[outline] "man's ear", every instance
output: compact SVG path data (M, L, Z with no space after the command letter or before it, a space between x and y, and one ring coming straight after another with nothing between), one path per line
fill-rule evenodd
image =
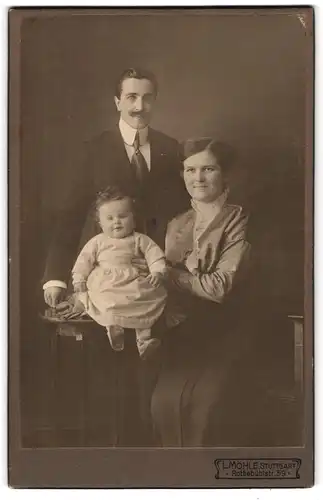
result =
M114 96L114 99L117 110L120 111L119 105L120 103L120 99L116 96Z

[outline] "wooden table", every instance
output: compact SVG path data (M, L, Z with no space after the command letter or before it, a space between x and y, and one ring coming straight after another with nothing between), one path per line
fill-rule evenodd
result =
M72 394L76 407L74 424L79 437L76 446L129 446L150 445L150 432L149 425L143 419L149 414L145 409L145 401L149 400L149 380L151 365L139 359L134 331L125 331L125 350L117 353L111 349L108 338L104 329L91 320L49 321L44 317L45 329L50 336L51 405L54 418L54 433L58 436L63 433L60 427L60 419L64 420L64 405L61 392L74 391L70 388L65 390L64 381L68 382L69 373L66 364L66 346L77 361L74 365L78 373L78 378L73 374L73 383L77 394ZM64 367L59 361L64 357ZM72 344L75 338L75 350ZM104 429L106 421L106 433Z

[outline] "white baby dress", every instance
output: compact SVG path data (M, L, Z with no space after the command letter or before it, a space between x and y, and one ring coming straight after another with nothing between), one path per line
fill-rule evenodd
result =
M147 277L151 272L164 272L166 266L164 253L148 236L136 232L131 235L121 239L111 238L101 233L90 240L81 251L72 270L73 284L85 282L87 286L88 301L87 314L102 326L118 325L124 328L151 328L163 312L166 302L166 289L162 286L154 287L148 282ZM139 258L144 259L146 263L146 267L142 269L132 261ZM80 294L80 299L85 303L84 294Z

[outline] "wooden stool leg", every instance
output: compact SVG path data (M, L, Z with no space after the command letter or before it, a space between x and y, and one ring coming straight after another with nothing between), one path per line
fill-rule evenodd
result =
M294 339L295 343L294 346L295 352L294 350L295 362L295 380L298 387L301 393L303 392L303 358L304 354L303 352L304 348L303 327L303 323L299 321L294 321Z
M81 411L80 420L81 434L80 438L82 446L86 446L86 415L87 393L87 366L86 343L83 336L80 339L76 338L76 341L79 341L81 352L81 366L82 378L81 382L82 386L81 400L80 411Z

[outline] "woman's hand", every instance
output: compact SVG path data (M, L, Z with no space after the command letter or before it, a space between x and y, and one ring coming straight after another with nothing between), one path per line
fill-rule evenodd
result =
M189 289L190 287L190 283L193 276L191 273L184 269L175 268L170 266L167 270L167 272L168 284L173 288L178 289L176 290Z

